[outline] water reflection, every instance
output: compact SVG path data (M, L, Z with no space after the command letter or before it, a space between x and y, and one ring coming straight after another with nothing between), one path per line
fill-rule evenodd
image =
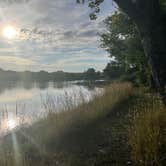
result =
M16 128L16 127L18 124L18 122L16 118L10 118L12 119L8 119L6 122L7 129L8 127L9 129L10 130L11 130L15 128Z
M95 96L102 92L102 88L95 88L97 87L90 88L80 85L76 85L71 82L62 82L64 83L56 82L40 82L42 83L36 82L7 82L6 83L1 82L0 85L0 134L2 135L16 128L23 124L29 124L34 121L46 115L51 112L58 112L64 110L68 110L78 105L83 102L87 102L91 100Z
M48 82L44 81L40 82L36 82L26 81L26 82L24 81L20 82L14 81L0 81L0 93L4 93L6 90L10 90L18 88L28 89L26 90L34 89L35 87L39 89L46 89L50 87L51 86L58 89L60 88L60 89L69 85L70 86L72 82Z

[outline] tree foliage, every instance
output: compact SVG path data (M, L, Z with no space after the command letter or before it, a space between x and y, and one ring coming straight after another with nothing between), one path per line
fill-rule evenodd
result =
M128 79L131 75L133 80L134 78L137 83L147 83L149 76L149 69L147 64L147 60L145 56L144 52L139 33L137 27L129 17L125 14L121 12L114 12L116 13L111 16L110 16L104 21L106 26L107 31L101 34L101 47L102 47L108 52L109 52L110 56L115 58L117 64L115 66L115 61L114 63L110 63L106 68L110 67L113 72L116 67L117 73L119 73L128 75ZM121 70L120 69L117 68L121 66ZM123 71L125 72L119 72L120 71L118 70Z
M164 104L166 105L166 93L165 89L166 83L166 66L165 68L166 60L166 39L164 35L165 33L166 35L166 4L165 0L113 0L119 7L124 12L134 21L138 28L140 33L142 43L143 43L144 52L147 58L150 69L153 79L162 99ZM96 19L96 15L100 10L100 4L104 1L102 0L87 0L92 4L94 4L89 6L93 9L93 11L92 15L95 15L91 19ZM110 0L110 4L111 6L111 2Z
M94 68L90 68L82 74L84 74L84 79L87 80L94 80L102 78L101 75L102 74L98 71L97 73Z

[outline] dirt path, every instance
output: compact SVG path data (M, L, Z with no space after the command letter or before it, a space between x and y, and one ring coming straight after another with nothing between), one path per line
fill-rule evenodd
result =
M129 104L128 102L124 102L109 114L107 117L100 119L94 123L87 125L89 126L79 127L79 126L69 133L66 133L58 143L57 149L59 153L58 154L62 153L62 160L59 164L61 165L65 160L64 165L66 166L66 161L67 159L68 165L75 166L115 166L119 166L132 165L130 157L130 151L127 142L127 127L129 124L129 119L128 112ZM64 156L66 158L64 161Z

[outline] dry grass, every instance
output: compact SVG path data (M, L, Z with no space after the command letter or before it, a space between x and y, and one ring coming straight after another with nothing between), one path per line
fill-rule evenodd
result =
M128 126L130 123L129 133L125 131L129 136L129 142L131 149L133 159L138 166L166 166L166 111L158 96L150 94L145 94L137 89L133 88L131 84L127 83L119 83L117 84L113 84L104 88L104 92L100 95L95 95L93 100L84 103L85 98L82 98L82 104L75 107L77 104L70 103L71 98L67 94L65 100L61 102L65 105L64 110L60 112L57 110L54 98L48 98L44 104L44 106L48 115L31 126L22 128L17 131L10 134L0 141L1 148L0 151L0 166L43 166L48 165L52 166L68 165L75 166L82 165L78 158L71 153L65 152L66 148L69 138L72 140L70 133L74 133L74 135L81 134L95 134L86 132L87 125L93 128L95 123L103 122L110 112L117 111L117 107L122 111L130 109L130 115L126 121ZM68 148L69 149L74 146L77 147L82 141L75 143L71 143ZM120 123L118 118L116 123ZM116 149L117 153L119 153L119 149ZM125 126L124 122L121 126ZM128 103L125 108L125 103ZM121 137L116 139L122 139ZM81 99L82 94L80 94ZM122 113L122 118L124 118ZM82 146L86 146L86 144Z
M165 108L159 99L159 98L153 95L149 95L145 97L144 98L142 94L142 97L134 107L133 111L134 110L135 115L129 133L129 144L131 145L133 158L134 159L136 164L140 166L140 165L145 166L157 166L166 165L166 150L165 152L166 146L166 110Z
M58 113L50 112L46 118L38 122L34 125L32 131L31 129L29 134L33 136L35 140L37 140L41 147L42 146L47 152L48 146L52 146L53 139L61 139L59 138L62 134L72 130L76 130L85 126L90 123L92 123L100 118L104 117L112 111L113 111L115 107L119 105L122 101L126 100L132 93L132 88L131 84L127 83L122 83L124 84L113 84L110 86L105 87L105 91L103 95L97 96L91 101L87 103L83 103L77 107L71 110L69 106L65 107L70 109ZM29 133L29 129L28 127L28 131Z
M16 165L18 166L41 165L39 166L46 165L50 165L47 163L51 162L52 165L58 165L55 159L55 149L58 149L58 143L65 134L66 133L77 130L86 126L91 123L93 123L101 118L103 118L112 111L122 102L128 99L132 95L133 91L132 85L128 83L120 83L116 84L113 84L109 86L105 87L105 92L101 95L95 96L94 100L90 101L87 103L83 103L72 110L70 106L69 109L58 113L54 113L52 106L54 106L54 103L47 103L53 101L49 99L44 107L49 108L47 112L49 112L48 116L29 127L20 129L17 131L5 137L5 139L1 141L0 161L0 165L5 166L12 166ZM67 137L62 139L68 139ZM61 155L59 152L57 155ZM51 104L51 110L50 108Z

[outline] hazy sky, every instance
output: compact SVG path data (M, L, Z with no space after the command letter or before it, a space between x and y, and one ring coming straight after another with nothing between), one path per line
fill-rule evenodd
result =
M102 21L108 14L113 12L111 0L106 0L101 7L101 12L98 19L95 21L90 21L89 16L90 10L85 3L85 5L81 5L75 4L76 0L0 0L0 29L1 33L0 38L0 68L14 70L31 70L35 71L42 70L52 71L61 70L75 72L83 71L90 67L93 67L98 70L102 70L109 60L108 55L103 49L99 48L99 38L97 34L99 32L104 28ZM11 40L3 35L4 29L8 26L13 28L16 34Z

